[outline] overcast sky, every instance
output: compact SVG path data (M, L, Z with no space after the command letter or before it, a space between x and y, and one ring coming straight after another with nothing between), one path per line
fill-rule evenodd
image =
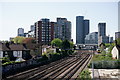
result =
M17 36L17 29L20 28L24 28L26 32L30 30L30 25L33 25L34 23L42 18L49 18L50 20L55 22L57 17L60 17L67 18L68 21L71 21L72 25L72 37L76 42L76 16L84 16L85 19L89 19L90 21L90 32L93 32L98 31L98 23L101 22L106 22L107 26L106 27L107 29L106 34L114 37L116 30L117 32L118 26L118 3L116 2L2 2L0 5L0 18L1 16L0 23L0 40L9 40L9 37L13 37Z

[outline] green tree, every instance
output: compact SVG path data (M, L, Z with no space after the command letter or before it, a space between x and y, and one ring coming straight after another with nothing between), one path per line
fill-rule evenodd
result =
M18 36L13 39L14 43L23 43L23 40L26 38L24 37Z
M117 39L117 44L120 45L120 38Z
M51 41L51 45L61 48L62 42L62 40L57 38Z
M70 42L68 40L64 40L62 43L62 49L70 49Z
M73 48L74 45L72 41L70 41L70 48Z

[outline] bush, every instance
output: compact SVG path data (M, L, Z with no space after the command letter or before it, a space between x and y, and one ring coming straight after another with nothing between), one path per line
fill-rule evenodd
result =
M52 53L48 54L50 55L50 60L54 61L60 59L61 57L60 58L60 53Z
M2 59L2 63L9 62L10 61L8 57L4 57L0 59L1 61Z
M13 64L16 62L14 61L8 61L10 62L6 62L1 65L5 65L3 66Z
M74 50L68 50L68 54L72 55L70 54L74 53Z
M69 56L69 54L71 54L75 51L73 50L61 50L61 52L59 53L52 53L54 52L48 53L44 53L42 54L42 58L37 60L37 62L46 61L47 60L51 61L55 61L65 57Z
M113 60L109 61L97 61L93 62L93 65L95 69L120 69L120 65L118 64L120 64L120 60L111 61ZM87 66L90 68L92 68L92 62Z
M41 57L40 61L44 61L48 60L48 59L47 55L42 55L42 59Z
M76 80L92 80L90 74L92 73L88 71L90 70L85 69L87 70L82 71L78 77L78 79Z

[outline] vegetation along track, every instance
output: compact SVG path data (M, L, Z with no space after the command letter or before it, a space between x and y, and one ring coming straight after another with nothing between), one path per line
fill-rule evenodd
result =
M16 75L11 76L6 78L5 80L43 80L50 79L48 80L52 79L50 80L58 79L56 80L61 79L63 79L61 80L66 79L71 79L72 76L73 78L73 76L77 71L86 61L86 60L90 58L92 56L89 54L77 54L77 55L65 58L61 60L53 62L47 65L41 66L37 68L33 69L20 73Z

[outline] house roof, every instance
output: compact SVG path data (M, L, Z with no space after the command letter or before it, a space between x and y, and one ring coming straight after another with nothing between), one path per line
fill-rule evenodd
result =
M37 44L26 44L26 47L29 49L35 49L39 47L39 45Z
M6 51L7 50L30 50L28 49L27 48L25 45L21 44L10 44L6 45L5 43L1 43L0 46L0 50Z

